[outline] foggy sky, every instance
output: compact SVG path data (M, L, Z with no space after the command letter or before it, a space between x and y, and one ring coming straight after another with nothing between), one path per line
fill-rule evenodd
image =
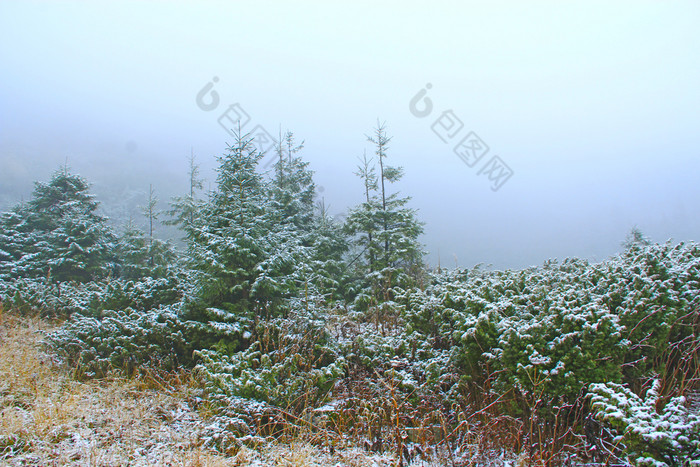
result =
M430 264L469 267L482 262L498 268L518 268L573 256L601 260L617 252L628 231L636 225L654 241L699 240L700 56L700 2L674 2L394 2L24 2L0 0L0 208L5 209L31 194L33 180L46 180L63 163L90 180L108 212L117 213L120 203L133 210L153 183L164 209L168 198L187 190L187 158L192 147L208 181L215 187L215 159L232 139L217 120L235 103L251 117L244 131L260 126L273 135L288 129L306 143L302 154L310 163L331 213L340 215L363 199L361 181L352 174L363 151L374 151L365 137L380 118L392 137L388 163L405 167L405 178L394 187L407 196L426 225L424 239ZM490 149L472 168L453 152L455 143L473 131ZM497 155L514 173L496 192L481 169ZM447 144L440 139L438 120L447 110L464 125ZM409 110L409 102L423 89L433 111L420 119ZM197 106L197 94L210 82L219 104L209 111Z

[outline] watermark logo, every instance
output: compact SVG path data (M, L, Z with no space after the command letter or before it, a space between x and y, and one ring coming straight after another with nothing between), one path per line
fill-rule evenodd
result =
M240 123L241 128L245 127L250 122L251 118L249 114L243 109L239 103L233 103L228 108L217 120L220 126L231 136L235 136L234 128Z
M431 130L445 143L449 143L461 130L464 126L463 122L457 117L451 109L443 112L439 118L431 125Z
M464 162L468 166L473 168L489 151L489 147L475 132L471 131L463 138L458 142L454 149L454 151Z
M469 131L460 138L461 133L465 126L463 122L451 108L442 112L430 126L433 133L445 144L454 144L453 151L468 167L474 168L482 161L491 148L473 131ZM494 155L477 171L477 176L485 176L489 182L492 191L497 191L513 176L514 172L501 157ZM427 83L425 87L418 91L409 102L409 110L416 118L424 118L430 116L434 107L432 99L426 95L432 87L432 83Z
M249 113L243 108L239 102L234 102L226 107L223 113L217 119L218 124L231 136L235 136L235 132L237 128L243 129L250 124L252 119ZM219 93L214 89L215 85L219 82L219 78L215 76L207 84L206 83L196 95L195 101L198 108L206 112L208 112L218 109L221 100ZM266 154L279 142L261 125L257 123L250 132L253 138L253 143L259 153ZM276 161L274 157L270 157L265 163L263 167L267 168Z
M217 122L229 136L235 137L237 128L243 129L251 123L252 117L242 106L239 102L233 102L217 117ZM281 144L260 124L256 124L249 133L253 139L253 144L258 152L265 155L270 151L271 155L263 164L264 169L268 169L277 160L271 150ZM212 80L205 84L196 95L195 101L198 108L205 112L209 112L217 109L221 101L219 93L214 88L219 79L216 75ZM331 206L325 207L325 202L321 196L324 191L324 186L318 186L313 199L316 204L323 205L324 210ZM337 222L342 223L347 216L348 212L344 211L333 216ZM291 155L288 149L281 145L280 149L283 157Z
M257 146L259 153L265 154L278 143L271 135L262 125L258 124L253 129L251 133L254 139L253 141L255 146ZM268 167L274 160L274 156L265 163L264 167Z
M426 96L428 90L432 89L432 83L427 83L425 88L420 90L411 100L409 104L409 108L411 112L415 117L422 118L428 116L432 112L433 106L432 100Z
M215 76L212 80L205 85L198 93L196 97L196 101L197 105L201 110L205 111L209 111L213 110L217 108L220 102L220 98L217 92L213 90L214 84L219 82L219 78Z
M496 192L499 189L512 177L513 173L512 169L506 165L504 161L498 156L494 156L479 170L478 175L484 174L492 184L491 189Z

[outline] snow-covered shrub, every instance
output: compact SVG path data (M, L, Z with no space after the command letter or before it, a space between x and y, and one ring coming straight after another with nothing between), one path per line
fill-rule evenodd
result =
M403 335L393 335L383 336L373 325L365 325L360 328L363 330L343 345L343 353L350 362L361 365L370 370L385 368L389 366L389 362L396 358L403 358L410 354L410 347L408 342Z
M145 311L163 305L170 305L179 302L184 293L184 287L176 276L170 276L157 279L147 278L137 281L115 280L105 280L97 282L78 283L74 282L52 282L41 279L21 279L5 282L0 280L0 301L5 309L12 309L24 314L39 314L45 317L68 317L75 313L98 317L103 310L122 310L129 308L139 311Z
M345 359L338 355L323 328L311 320L295 316L289 319L275 319L259 322L251 336L245 336L254 340L249 347L230 356L213 350L203 350L195 352L202 361L197 367L207 382L206 386L210 394L219 394L229 397L237 397L264 402L284 410L298 413L326 399L333 383L345 373Z
M435 347L452 350L452 363L471 381L482 382L488 379L495 390L502 392L514 389L529 398L538 397L574 399L588 383L620 379L620 365L627 343L622 337L618 319L588 291L591 270L586 262L571 260L561 265L521 271L485 272L478 270L448 272L436 277L434 283L424 291L412 290L401 298L406 305L409 330L425 335Z
M115 311L105 310L101 318L74 315L62 328L48 335L45 342L79 375L90 377L101 377L115 370L130 374L142 366L146 366L173 371L183 365L191 365L192 348L185 338L185 324L179 318L176 311L164 307L142 312L128 308L123 311Z
M660 382L656 380L643 399L624 386L613 383L604 383L592 384L589 389L592 409L599 420L610 425L618 434L612 443L624 448L627 455L636 465L663 466L700 465L700 414L687 408L685 397L674 397L666 402L660 397Z
M112 280L101 283L101 288L93 292L91 296L89 310L91 315L99 315L102 310L124 310L128 308L137 311L145 311L162 306L176 304L182 299L184 291L184 285L180 283L177 277L170 275L170 276L156 279L148 277L138 280Z
M265 443L265 439L261 437L274 432L277 423L283 424L283 418L278 410L266 402L261 402L235 396L227 396L221 393L207 395L207 405L209 410L213 411L214 415L209 419L200 436L203 441L203 445L221 452L236 452L241 445L248 444L255 446Z
M566 308L552 306L547 314L524 318L515 316L501 320L498 326L500 333L499 340L486 358L486 363L495 371L503 370L497 386L502 392L513 386L525 394L540 394L545 397L574 400L587 383L601 381L620 381L620 366L626 343L621 337L621 329L616 317L598 304L590 303L585 305Z
M55 283L42 279L18 279L10 281L0 281L0 301L5 309L11 309L20 314L31 315L37 314L43 317L59 317L68 316L74 313L89 313L90 305L94 294L101 290L100 285L94 282L82 283Z
M395 299L404 305L408 333L414 332L425 337L436 348L451 349L455 366L471 381L489 381L492 388L503 391L513 388L525 395L539 394L544 397L574 400L589 383L625 381L635 385L657 372L670 375L680 367L689 376L695 368L687 357L696 346L692 338L693 326L700 303L700 250L693 244L636 245L623 254L597 265L572 258L561 263L549 262L542 267L516 271L448 271L433 276L432 284L422 291L414 288Z
M406 429L410 430L414 440L421 439L437 442L434 433L437 426L454 426L458 423L455 407L459 407L460 393L452 390L460 376L451 363L449 350L434 348L429 340L419 333L407 334L401 325L384 327L372 319L367 320L367 311L335 309L330 315L328 328L338 342L340 351L347 361L347 373L336 385L333 392L333 400L318 414L323 426L328 426L341 435L370 444L371 449L380 450L387 449L394 450L405 441Z
M645 377L656 372L667 376L678 370L689 378L695 369L691 366L687 368L688 359L695 351L697 344L693 338L697 324L697 317L700 306L700 248L694 243L673 245L666 243L632 247L618 259L608 262L608 269L605 273L606 289L604 299L608 305L619 317L620 323L626 330L626 338L632 343L625 355L626 362L634 362L634 365L625 365L624 372L627 380L631 383L635 378L643 381Z

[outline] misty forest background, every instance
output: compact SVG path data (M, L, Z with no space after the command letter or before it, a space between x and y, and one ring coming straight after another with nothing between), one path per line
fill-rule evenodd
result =
M399 464L443 452L464 455L466 445L485 456L504 450L534 462L626 462L641 465L681 465L689 459L700 464L699 368L700 322L700 250L694 242L654 244L635 228L617 255L598 263L572 258L522 270L427 268L420 239L424 227L408 198L393 188L404 172L392 161L386 128L379 123L368 139L375 150L358 161L356 185L364 200L341 218L331 216L314 183L313 174L292 132L281 137L271 167L261 167L264 158L249 135L240 134L218 159L216 186L205 188L194 156L189 162L189 191L163 203L152 185L140 218L108 220L99 200L92 195L89 181L74 173L68 165L58 168L49 181L37 181L32 196L3 213L0 219L0 296L3 311L60 320L61 327L47 336L45 343L81 379L155 372L194 371L203 388L204 405L213 422L204 444L224 452L242 443L309 430L324 444L358 443L369 450L393 452ZM178 238L162 239L176 228Z

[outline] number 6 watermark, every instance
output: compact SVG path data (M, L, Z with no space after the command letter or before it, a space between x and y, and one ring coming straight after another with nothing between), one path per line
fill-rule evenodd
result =
M242 107L240 103L236 102L229 105L217 118L218 124L230 135L236 137L235 130L238 126L241 130L249 124L252 119L249 113ZM218 77L214 76L211 81L205 84L196 95L195 100L197 107L203 111L208 112L218 109L221 100L218 92L214 88L219 81ZM257 123L250 132L254 144L259 152L264 155L273 148L279 145L279 149L284 153L285 149L280 145L280 141L276 139L261 125ZM319 199L324 190L324 186L319 186L313 198L316 203L324 203L323 198ZM340 224L347 216L347 212L344 211L333 216ZM263 166L265 170L275 163L276 157L269 157Z

